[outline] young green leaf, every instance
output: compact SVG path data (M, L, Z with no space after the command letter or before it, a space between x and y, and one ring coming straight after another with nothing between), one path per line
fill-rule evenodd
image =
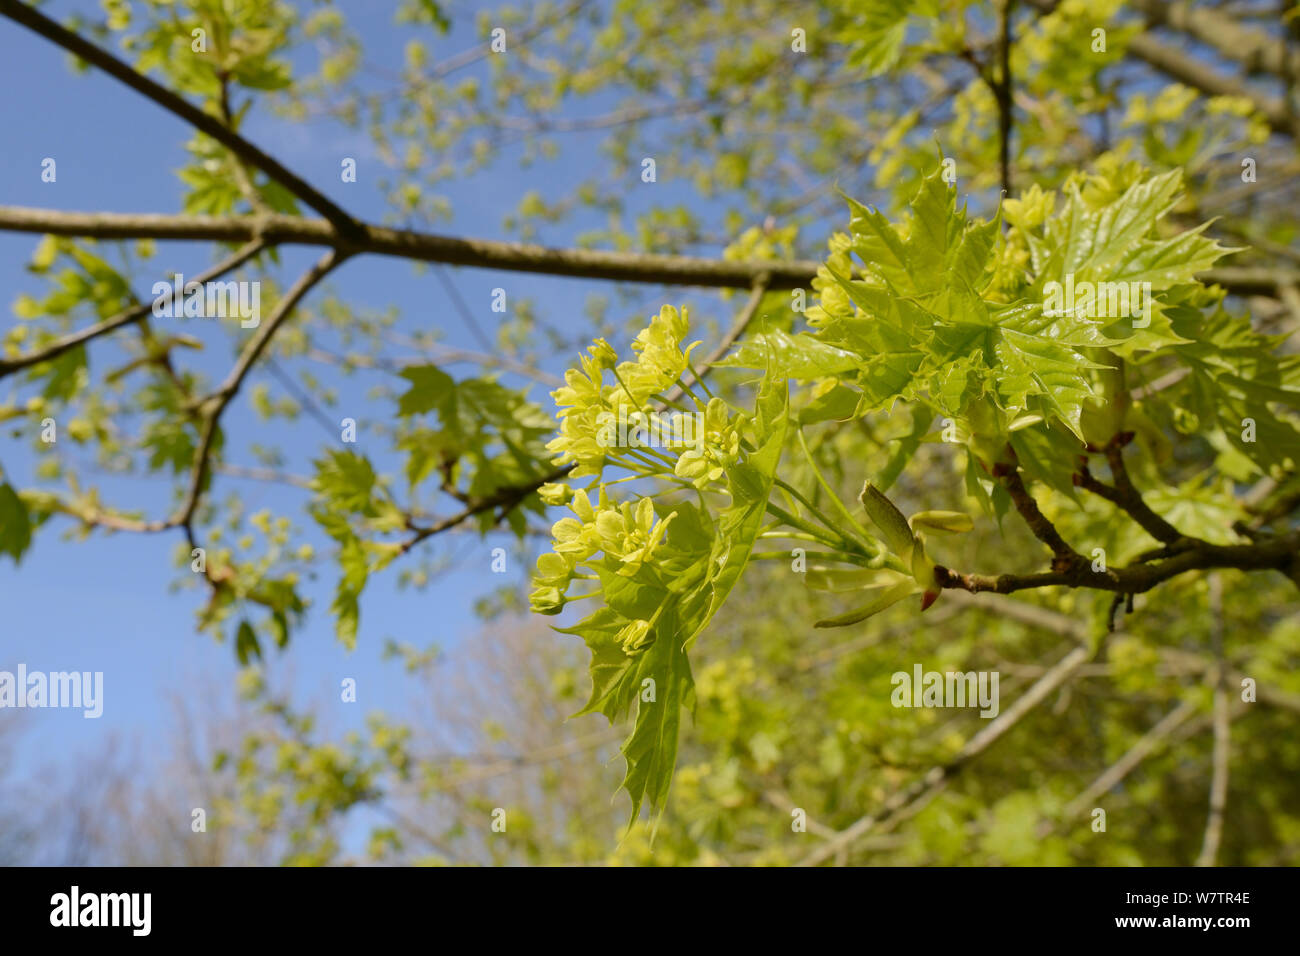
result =
M913 533L905 517L889 499L868 481L864 486L860 499L871 521L881 532L885 541L893 553L906 561L910 559L914 541Z
M898 583L911 580L910 576L888 568L873 569L867 568L830 568L816 566L808 568L804 576L806 586L811 589L834 592L857 591L893 586Z
M949 534L969 532L973 529L973 521L971 517L963 512L933 510L914 513L908 522L913 530L923 530L943 534Z
M819 628L843 627L858 623L886 609L901 600L920 590L914 581L903 580L886 588L865 605L839 616L815 622L814 627Z
M31 524L26 507L19 496L9 483L0 483L0 554L7 554L18 564L31 542Z

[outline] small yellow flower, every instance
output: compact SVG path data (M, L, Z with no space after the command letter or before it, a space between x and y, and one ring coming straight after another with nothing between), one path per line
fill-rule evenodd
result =
M597 338L588 349L591 357L590 361L593 368L599 370L610 369L614 368L617 362L617 353L609 343L603 338Z
M602 444L602 435L606 425L600 416L609 414L600 407L590 405L580 409L570 409L562 414L559 432L547 445L547 450L556 456L556 464L577 463L571 475L575 477L601 474L606 456L606 445Z
M570 508L577 517L584 525L594 523L596 516L596 512L591 503L585 490L574 491L570 504ZM605 493L602 486L600 499L605 500Z
M729 422L726 404L721 399L713 398L706 408L702 435L698 436L694 446L685 450L679 457L674 472L678 477L691 482L698 489L720 479L727 469L738 460L740 451L740 439L738 423Z
M594 525L601 547L608 556L619 560L622 565L618 572L622 576L632 576L652 554L664 537L668 525L674 514L657 523L652 500L643 497L635 507L626 501L618 508L608 507L597 512Z
M574 493L568 486L562 483L545 483L538 488L538 495L545 504L552 506L560 506L568 504Z
M575 519L565 517L556 522L552 529L555 553L574 563L584 561L600 549L600 539L594 528Z
M565 595L558 588L550 586L536 588L530 595L530 606L535 613L546 615L557 615L562 611L566 601Z
M573 575L574 566L561 555L553 552L548 552L538 557L536 580L542 585L566 588Z
M617 633L615 640L620 642L625 654L632 656L646 647L652 640L650 633L650 622L642 620L636 620L625 626Z
M552 397L560 408L581 408L593 403L599 403L601 394L601 385L599 372L594 379L585 375L580 371L572 368L565 371L565 385L552 392Z

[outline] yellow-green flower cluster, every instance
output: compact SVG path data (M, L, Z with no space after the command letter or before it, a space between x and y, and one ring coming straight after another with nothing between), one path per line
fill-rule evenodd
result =
M548 446L560 464L573 463L572 477L601 474L608 460L633 473L630 477L675 477L700 489L719 481L741 456L741 432L746 420L718 397L705 400L683 385L684 402L693 402L697 411L674 411L672 425L665 433L652 403L690 372L689 353L698 343L683 347L689 326L685 313L666 305L631 344L637 360L622 363L607 342L597 339L553 396L559 408L560 432ZM539 557L530 602L535 612L558 615L569 601L589 596L569 593L574 580L598 581L612 573L624 577L635 576L666 548L666 532L675 512L660 520L649 497L622 502L610 500L607 484L599 482L598 500L593 503L587 490L575 490L565 483L548 483L538 489L540 500L552 507L568 506L570 513L552 525L553 551ZM615 638L627 654L637 654L653 640L653 619L622 622ZM613 382L605 382L605 372L612 372Z
M697 435L694 445L681 452L674 471L677 476L701 488L719 479L727 469L737 461L740 451L740 434L741 416L734 421L729 418L728 409L725 402L715 397L708 402L703 418L702 434Z
M683 350L682 343L688 331L687 313L665 305L657 316L652 317L650 325L639 333L631 347L638 355L638 361L620 364L616 370L620 386L615 393L615 398L641 409L647 405L651 396L668 388L686 372L690 353L700 342L694 342Z
M699 342L682 347L688 328L687 315L670 306L664 306L632 344L638 360L617 364L616 352L605 340L599 339L588 349L589 355L581 357L581 368L566 371L565 385L551 393L559 408L560 432L547 446L559 464L575 463L573 476L599 475L611 450L607 441L601 440L611 416L629 416L650 410L650 398L669 388L687 371L690 352ZM605 370L614 370L614 382L606 384L603 379Z
M854 313L854 305L848 294L835 278L831 271L846 279L853 275L853 265L850 253L852 246L852 238L845 233L833 233L828 242L830 254L825 263L820 265L812 282L813 289L819 296L819 303L808 307L805 314L809 324L815 328L821 328L839 318L851 317Z
M601 427L600 416L607 411L607 394L611 389L603 384L603 371L613 368L617 357L612 347L603 339L597 339L588 350L589 355L580 357L581 369L568 369L565 374L565 385L551 393L559 408L560 432L546 447L557 456L557 464L575 462L574 477L601 473L607 449L598 439Z
M584 489L569 493L565 485L547 485L547 494L557 500L565 496L572 515L559 519L552 528L553 551L539 557L530 603L536 612L546 614L558 614L566 602L569 585L597 555L603 555L604 566L625 577L634 575L662 543L673 514L658 521L651 498L641 498L634 506L631 502L613 503L602 486L596 505L592 503Z

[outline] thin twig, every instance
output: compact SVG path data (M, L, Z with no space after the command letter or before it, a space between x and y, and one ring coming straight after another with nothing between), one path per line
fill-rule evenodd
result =
M1215 865L1222 836L1228 787L1230 752L1230 702L1227 683L1227 669L1223 639L1224 633L1222 599L1222 584L1218 574L1208 577L1209 601L1209 622L1212 650L1215 660L1213 671L1214 685L1213 720L1214 737L1209 807L1201 852L1196 862L1196 866L1207 867Z
M851 847L859 840L891 817L896 817L925 804L944 788L953 775L1002 736L1063 683L1092 656L1093 651L1087 646L1079 646L1070 651L1008 708L968 741L953 759L942 765L936 766L911 784L896 791L883 802L880 810L857 821L798 862L800 866L816 865L836 855L841 849Z
M300 277L277 303L270 316L260 324L256 334L245 347L224 382L215 391L199 401L197 406L205 419L202 434L194 459L189 487L186 497L170 522L183 527L191 534L193 518L207 480L211 451L223 412L238 392L244 380L261 354L307 292L346 258L331 250Z
M1196 715L1196 704L1190 700L1184 700L1147 731L1123 756L1094 779L1061 813L1061 820L1067 823L1089 809L1099 797L1111 791L1151 754L1155 752L1162 742L1176 729Z
M1003 8L1001 13L1000 72L994 91L997 99L999 115L999 148L1001 183L1003 194L1007 198L1011 195L1012 181L1010 152L1013 123L1014 103L1011 68L1012 26L1015 0L1003 0Z
M763 273L755 277L750 296L740 314L712 352L707 357L690 384L694 385L718 362L722 360L746 330L756 316L758 309L771 281L771 274ZM667 394L660 406L661 411L679 400L686 392L684 384L680 384Z
M1064 571L1084 563L1084 559L1067 543L1052 523L1041 511L1036 501L1024 484L1015 463L995 465L993 475L1001 480L1018 512L1033 534L1051 549L1054 557L1053 569ZM1014 459L1014 453L1007 449Z
M0 378L27 367L54 359L70 349L127 325L141 321L151 314L153 302L145 302L127 309L86 329L65 336L39 350L7 360L0 360ZM194 278L191 282L204 284L235 269L267 248L267 243L255 237L230 256Z

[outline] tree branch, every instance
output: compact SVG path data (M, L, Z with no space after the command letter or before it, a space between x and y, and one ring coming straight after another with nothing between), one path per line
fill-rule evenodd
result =
M682 256L555 248L522 243L454 237L364 224L356 237L341 237L327 221L282 215L229 217L152 214L86 213L0 205L0 231L115 239L247 242L261 237L268 245L291 244L331 247L350 255L369 254L506 271L667 285L751 289L762 273L770 274L769 291L809 287L821 263L810 261L732 261ZM1234 295L1276 295L1280 285L1300 284L1300 272L1274 269L1226 267L1207 270L1197 275L1203 282L1220 285Z
M999 119L999 149L1001 184L1004 197L1010 197L1012 186L1010 151L1013 121L1014 102L1011 69L1012 26L1015 0L1003 0L1003 8L1001 12L1000 71L994 90L998 105Z
M1259 93L1237 78L1225 75L1207 66L1195 57L1162 41L1146 32L1130 38L1127 47L1127 52L1168 76L1211 96L1231 96L1249 100L1274 131L1289 136L1295 136L1296 128L1292 117L1281 100ZM1028 0L1033 6L1045 12L1053 12L1058 5L1058 0Z
M1184 548L1190 543L1204 543L1187 537L1148 506L1131 481L1123 457L1123 447L1133 438L1132 433L1120 433L1103 448L1115 485L1111 487L1093 477L1085 460L1074 477L1075 484L1119 507L1150 535L1167 547L1162 556L1166 556Z
M137 71L125 62L67 29L29 5L15 0L0 0L0 13L60 46L161 106L227 148L239 158L260 169L329 221L338 232L345 235L355 233L359 225L349 214L272 157L224 125L219 118L206 113Z
M571 464L554 470L548 474L532 481L519 485L505 487L489 495L471 502L461 511L427 526L418 526L413 523L407 527L415 533L401 544L398 555L406 554L416 546L429 538L446 531L484 512L500 507L501 513L498 520L520 505L527 496L533 493L544 484L561 480L573 469Z
M1297 134L1295 124L1281 100L1255 91L1235 77L1225 75L1208 67L1196 58L1145 33L1132 38L1128 46L1129 52L1166 75L1196 89L1209 96L1227 96L1248 99L1274 132L1293 137Z
M281 300L244 351L222 385L193 404L202 416L203 428L185 500L172 518L144 521L109 515L79 516L83 521L115 530L148 533L183 527L193 546L192 524L210 468L209 460L221 414L237 392L252 366L301 298L320 280L348 256L333 249L297 281ZM428 525L407 524L413 535L402 544L399 553L405 554L421 542L450 529L486 511L501 508L498 521L544 484L561 480L573 469L567 465L529 482L500 489L491 495L468 502L461 511ZM754 283L750 299L718 348L697 371L702 378L726 353L753 320L767 286L768 273L760 272Z
M1208 6L1179 1L1170 3L1159 0L1133 0L1133 5L1143 13L1150 24L1170 27L1212 47L1218 54L1239 64L1248 72L1263 71L1282 78L1300 73L1300 54L1263 31L1248 28L1228 14Z
M350 255L369 253L420 261L539 274L673 285L750 289L763 273L769 273L771 290L808 287L820 263L808 261L764 261L742 262L682 256L552 248L523 243L462 238L363 224L355 237L341 237L327 221L282 215L233 217L144 214L82 213L0 206L0 230L109 239L142 239L239 242L261 237L269 244L294 244L330 247Z
M1114 488L1092 478L1085 461L1074 483L1118 505L1165 547L1141 555L1131 566L1097 571L1066 543L1026 489L1014 463L997 465L992 474L1003 481L1015 506L1033 533L1054 551L1051 571L1024 574L980 575L955 572L943 566L936 566L935 577L941 588L1006 594L1021 590L1061 585L1106 590L1122 596L1144 593L1164 581L1188 571L1221 568L1281 571L1300 587L1300 530L1276 536L1255 533L1249 545L1217 545L1184 535L1147 506L1129 478L1121 450L1132 439L1132 433L1120 433L1103 448L1116 482Z
M1036 501L1026 488L1015 464L999 464L994 466L993 475L1001 480L1018 512L1034 535L1051 549L1054 556L1052 565L1054 570L1065 571L1086 563L1082 557L1064 540L1050 520L1043 515ZM1008 451L1014 459L1015 454L1008 445Z
M1104 572L1093 572L1087 562L1071 570L990 576L955 572L943 566L936 566L936 579L942 588L1006 594L1029 589L1055 586L1082 587L1124 594L1144 593L1165 581L1192 570L1233 569L1246 571L1278 570L1294 581L1300 576L1300 531L1260 540L1247 545L1216 545L1200 541L1158 563L1143 563L1124 568L1111 568Z

